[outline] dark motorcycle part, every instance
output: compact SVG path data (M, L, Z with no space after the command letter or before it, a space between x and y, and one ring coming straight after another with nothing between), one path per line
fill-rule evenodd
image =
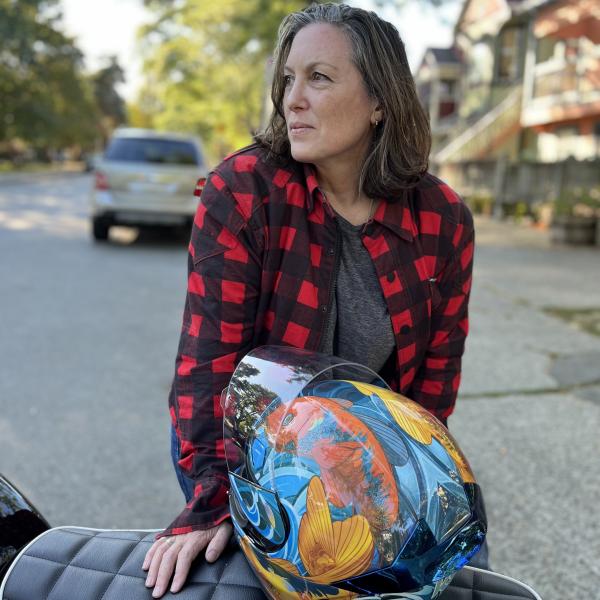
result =
M49 529L49 525L39 512L16 487L11 484L7 479L0 475L0 580L14 558L23 547L41 533Z
M29 600L41 598L48 600L152 600L152 591L143 585L147 574L141 568L145 554L153 542L157 531L111 531L72 527L54 528L42 535L17 558L0 588L0 600ZM168 593L163 598L178 600L267 600L260 585L237 544L232 540L219 560L211 564L200 558L193 564L187 583L181 591L175 595ZM541 600L540 596L529 587L513 579L491 572L465 566L457 574L438 600Z

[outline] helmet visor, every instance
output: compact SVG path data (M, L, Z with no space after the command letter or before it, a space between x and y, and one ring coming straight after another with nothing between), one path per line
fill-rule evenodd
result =
M336 357L290 347L274 346L263 346L253 350L240 361L227 388L223 391L221 399L224 416L224 446L229 472L253 482L251 465L252 455L261 449L253 448L253 442L270 417L272 427L274 420L276 426L285 420L286 410L297 397L309 394L312 386L332 380L351 380L370 384L389 389L384 380L368 367Z

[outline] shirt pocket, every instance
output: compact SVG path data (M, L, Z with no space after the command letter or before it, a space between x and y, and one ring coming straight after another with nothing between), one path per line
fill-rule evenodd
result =
M232 234L227 233L225 236L223 232L218 236L212 232L208 233L198 232L194 234L192 241L193 251L193 263L196 267L200 262L219 255L236 248L239 242Z
M442 301L442 297L440 291L437 279L435 277L427 278L427 297L428 313L430 318L433 313L438 307Z

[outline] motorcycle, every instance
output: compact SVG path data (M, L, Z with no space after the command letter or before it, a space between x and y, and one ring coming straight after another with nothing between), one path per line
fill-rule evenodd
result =
M153 591L145 587L146 572L142 570L143 559L159 530L105 530L74 526L51 527L42 515L11 482L0 474L0 600L151 600ZM168 593L163 597L181 600L265 600L266 596L236 542L232 540L220 559L213 564L198 559L194 564L185 587L175 595ZM457 573L449 587L440 595L439 600L540 600L539 594L526 584L501 574L466 566ZM392 599L398 597L392 593L370 598Z

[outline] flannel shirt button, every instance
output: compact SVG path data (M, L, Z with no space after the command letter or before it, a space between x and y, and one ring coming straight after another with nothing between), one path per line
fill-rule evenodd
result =
M327 311L327 305L322 305L321 307L321 311L324 313L328 312Z
M404 335L408 334L410 330L411 329L409 325L403 325L400 329L400 333Z
M393 272L389 272L387 276L387 281L391 283L392 282L393 282L395 278L395 273Z
M327 250L328 255L333 256L335 253L335 249L333 247L329 247Z

